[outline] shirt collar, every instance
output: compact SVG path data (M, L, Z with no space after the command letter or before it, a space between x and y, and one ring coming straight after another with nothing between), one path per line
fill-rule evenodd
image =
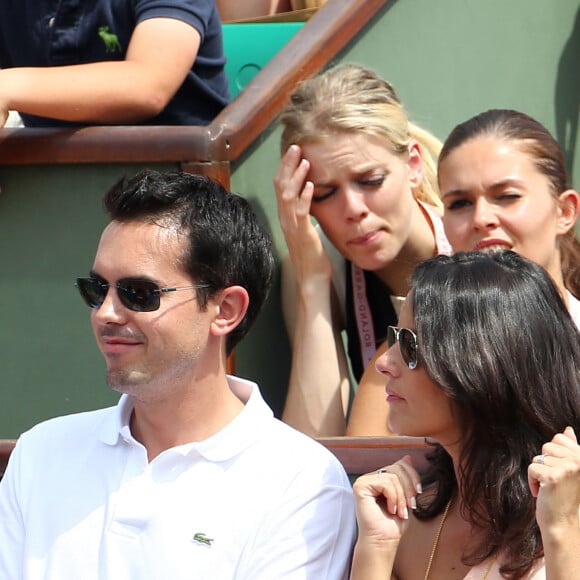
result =
M228 424L218 432L205 440L182 445L173 449L182 455L197 454L211 461L225 461L234 457L263 437L265 431L272 422L273 413L264 400L256 383L233 376L228 376L228 384L231 390L244 404L244 409ZM118 444L120 440L134 441L130 431L130 419L134 406L132 397L122 394L116 407L106 415L100 428L100 438L104 443L112 446Z

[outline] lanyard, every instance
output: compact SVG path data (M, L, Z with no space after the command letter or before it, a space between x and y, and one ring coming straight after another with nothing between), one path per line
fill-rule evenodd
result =
M357 329L361 351L361 356L364 370L367 367L376 351L376 346L375 333L370 308L367 297L364 271L354 264L351 264L351 275L355 316L357 323ZM436 252L439 254L452 254L451 247L445 236L443 225L441 218L433 208L427 204L417 200L417 201L426 214L434 230L434 234L436 245Z
M363 369L367 367L376 350L375 333L366 291L366 283L364 273L358 266L351 264L351 273L355 313L363 366Z

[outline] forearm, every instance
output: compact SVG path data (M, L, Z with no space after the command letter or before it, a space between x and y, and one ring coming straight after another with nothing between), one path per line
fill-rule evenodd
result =
M339 332L333 326L330 299L330 286L326 290L314 291L308 296L303 296L297 300L294 331L292 340L293 346L291 371L286 402L283 415L283 421L312 436L329 436L344 435L346 410L348 405L349 381L344 350Z
M182 84L196 58L201 38L199 32L185 22L169 18L151 18L138 24L133 32L125 60L106 61L58 67L25 67L0 70L0 112L12 109L20 112L67 121L91 123L133 123L153 117L163 110Z
M542 537L545 557L546 575L546 580L570 580L580 578L580 527L577 525L566 531L562 530L556 533L547 534L543 532Z
M355 546L351 569L350 580L383 580L394 577L392 573L397 547L397 542L380 544L363 542L359 539Z
M385 352L388 345L384 344L379 347L366 369L360 381L352 406L346 430L346 436L390 436L394 434L388 426L389 406L386 400L385 386L386 378L376 370L375 365L377 358Z
M161 88L147 81L148 73L140 64L126 61L109 61L96 63L58 67L38 68L16 68L0 70L0 102L5 109L12 109L24 113L75 122L113 123L120 122L137 122L158 114L166 105Z
M580 579L580 463L580 449L575 431L571 426L567 426L563 431L555 434L551 440L542 445L541 454L533 457L528 467L528 481L532 496L536 498L536 518L541 534L544 552L546 576L548 580Z

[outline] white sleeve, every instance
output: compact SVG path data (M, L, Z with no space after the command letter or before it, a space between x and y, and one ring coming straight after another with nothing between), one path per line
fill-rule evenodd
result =
M284 494L282 502L270 511L252 545L251 557L245 564L242 574L235 577L247 580L344 580L348 578L356 528L355 511L351 485L341 468L330 462L321 482L309 468L297 474Z
M6 471L0 483L0 579L5 580L21 580L23 576L23 560L25 536L23 519L20 507L19 487L21 458L20 451L20 444L18 443L11 454Z

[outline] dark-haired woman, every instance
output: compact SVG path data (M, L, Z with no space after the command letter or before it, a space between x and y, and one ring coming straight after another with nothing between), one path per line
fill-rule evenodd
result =
M575 433L580 433L580 337L557 287L543 268L511 251L492 253L472 252L430 259L415 269L410 293L402 309L398 328L389 328L389 349L377 362L377 370L385 376L390 428L399 434L429 437L435 441L426 472L421 479L408 458L358 479L355 486L359 532L352 568L352 580L394 578L398 580L435 579L455 580L530 579L569 580L580 576L580 452Z

